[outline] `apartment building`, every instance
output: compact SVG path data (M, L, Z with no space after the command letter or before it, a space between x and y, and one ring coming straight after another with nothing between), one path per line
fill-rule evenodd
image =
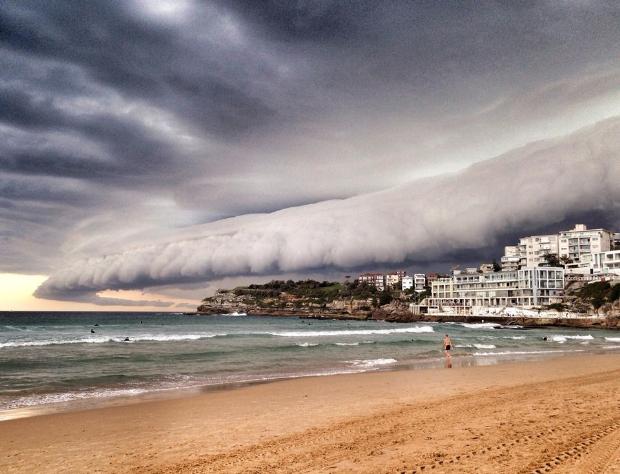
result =
M399 288L401 285L401 281L404 276L406 276L406 271L398 271L385 274L385 286L391 288Z
M426 285L426 276L425 274L417 273L418 274L414 274L414 287L416 292L421 293L425 291Z
M574 229L567 231L563 231L559 233L559 250L558 254L560 258L564 257L569 259L574 263L584 266L588 266L592 264L594 254L611 251L614 244L614 233L608 230L600 228L596 229L587 229L587 225L577 224Z
M361 283L365 283L371 286L374 286L377 290L382 291L385 289L386 282L385 281L385 276L381 273L371 272L367 272L361 274L358 279Z
M556 233L549 235L538 235L526 237L520 239L518 247L521 265L528 267L534 267L546 263L545 256L549 254L553 254L558 255L559 243L559 237Z
M403 291L410 289L414 287L414 277L412 276L403 276L401 282L401 287Z
M522 262L521 254L518 246L506 246L504 249L504 256L501 257L500 263L503 270L518 270L522 265L525 266L526 262L524 257Z
M613 250L611 251L598 253L593 256L593 260L592 265L594 273L613 274L620 275L620 250Z
M564 288L564 269L557 267L527 267L519 270L505 271L484 274L476 272L455 272L452 277L440 279L431 283L431 297L428 302L429 306L455 306L460 307L487 306L509 306L532 307L561 302Z

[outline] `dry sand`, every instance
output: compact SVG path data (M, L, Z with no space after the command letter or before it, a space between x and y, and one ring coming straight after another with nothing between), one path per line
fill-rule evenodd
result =
M374 472L514 473L525 472L620 473L620 355L593 355L483 367L386 372L298 379L201 394L190 397L48 415L0 422L0 472Z

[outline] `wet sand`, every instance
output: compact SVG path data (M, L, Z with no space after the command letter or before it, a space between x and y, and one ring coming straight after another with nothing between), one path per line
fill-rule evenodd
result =
M385 372L298 379L206 393L176 399L149 401L128 405L46 415L0 422L0 472L448 472L452 473L585 472L609 473L620 472L620 354L567 356L554 359L491 366Z

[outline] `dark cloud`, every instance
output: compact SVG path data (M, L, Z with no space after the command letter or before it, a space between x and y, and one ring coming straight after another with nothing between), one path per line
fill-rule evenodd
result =
M596 211L616 220L620 215L620 120L616 117L563 138L530 145L501 157L472 166L460 173L411 182L407 185L376 193L282 210L273 214L250 215L209 224L194 229L192 235L169 242L147 245L100 257L74 262L55 273L41 286L39 296L74 291L90 292L103 290L189 283L238 276L317 271L321 269L346 271L363 267L403 265L413 262L443 262L487 256L489 249L513 243L499 240L509 235L522 236L529 231L553 225L556 232L571 219ZM549 164L545 169L540 169L539 162Z
M138 247L194 232L190 226L241 214L266 212L334 199L344 199L411 183L418 177L452 172L539 139L562 135L617 114L620 43L620 8L616 2L566 2L304 1L165 1L92 2L4 0L0 8L0 271L48 271L73 259L105 253L122 243ZM462 246L432 258L464 259L474 251ZM321 259L306 268L325 268L330 266ZM146 279L140 285L159 283L160 278ZM481 204L474 212L490 212Z

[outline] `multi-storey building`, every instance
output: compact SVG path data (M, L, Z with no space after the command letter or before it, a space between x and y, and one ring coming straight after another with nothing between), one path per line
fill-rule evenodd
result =
M359 279L360 283L365 283L371 286L374 286L377 290L382 291L385 289L385 276L381 273L371 272L367 272L361 274L358 279Z
M500 261L502 270L517 270L521 267L522 261L521 252L520 254L519 246L506 246L504 250L504 256L502 256ZM526 262L525 256L523 258L523 266Z
M592 263L594 254L610 251L614 244L614 233L608 230L600 228L596 229L588 229L584 224L577 224L574 229L567 231L563 231L559 233L559 254L560 258L564 257L569 259L574 263L588 266Z
M431 297L428 302L429 306L455 306L460 307L487 306L510 306L531 307L545 305L560 302L563 295L564 283L564 269L557 267L527 267L519 270L505 271L483 274L475 272L456 272L452 277L441 279L431 283Z
M546 263L545 255L552 254L558 255L558 246L559 238L557 234L552 234L550 235L538 235L521 238L518 247L520 259L520 263L522 266L533 267Z
M406 271L398 271L385 274L385 287L396 288L400 287L402 277L406 276Z
M593 259L592 265L594 273L613 274L620 275L620 250L613 250L611 251L594 254Z
M418 274L414 274L414 287L416 292L420 293L424 291L425 291L426 285L426 275L424 274L416 273Z
M414 277L412 276L403 276L401 282L401 287L403 291L406 290L410 289L414 287Z

